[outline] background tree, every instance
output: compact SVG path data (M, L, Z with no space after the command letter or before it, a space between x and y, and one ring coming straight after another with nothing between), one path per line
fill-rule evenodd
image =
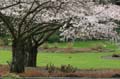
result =
M72 19L73 25L74 26L66 29L67 28L61 28L60 31L63 32L59 35L63 38L60 39L64 41L66 40L71 39L73 40L78 39L84 39L82 40L89 39L112 39L119 38L117 33L114 29L118 27L118 24L114 21L116 20L120 20L120 9L119 9L120 7L116 5L112 4L104 4L106 5L101 4L97 4L93 2L91 5L90 7L89 5L89 10L86 10L88 14L87 16L85 13L81 13L81 16L76 15L76 16L73 21ZM90 2L87 3L90 4Z

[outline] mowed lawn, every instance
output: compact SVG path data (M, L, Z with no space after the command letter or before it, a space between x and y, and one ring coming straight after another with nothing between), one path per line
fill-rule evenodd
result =
M75 43L76 47L79 47L80 44L81 48L83 43L83 47L89 47L90 45L91 44L99 45L98 44L102 45L102 43L105 47L106 48L114 49L117 51L112 52L94 53L96 52L90 53L89 52L83 53L73 53L75 54L70 53L66 53L60 52L61 53L56 53L48 52L50 53L44 52L42 52L38 53L37 61L37 65L40 66L46 66L47 64L51 64L50 63L55 65L56 66L66 65L69 64L80 69L110 69L108 68L113 69L120 69L120 60L119 60L103 59L102 56L112 55L114 53L120 53L119 50L117 50L118 48L114 45L111 44L107 42L100 41L91 43L92 42L92 40L89 44L89 42L85 43L87 42L82 43L84 42L79 43ZM11 61L11 51L9 50L0 50L0 64L7 64L7 61ZM52 44L51 46L53 46ZM64 44L63 46L65 46ZM62 45L61 46L62 48Z

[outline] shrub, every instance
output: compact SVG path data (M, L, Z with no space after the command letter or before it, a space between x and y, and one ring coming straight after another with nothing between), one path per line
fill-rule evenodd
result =
M58 48L58 43L54 43L54 48Z
M45 49L48 49L49 47L48 43L46 42L41 46Z
M73 42L68 42L67 44L67 48L73 48Z
M69 64L67 65L62 65L60 69L62 72L72 73L71 72L73 73L76 72L77 68L73 67L73 66Z
M47 64L46 67L46 71L47 69L49 73L53 73L56 69L57 68L53 65L55 64Z

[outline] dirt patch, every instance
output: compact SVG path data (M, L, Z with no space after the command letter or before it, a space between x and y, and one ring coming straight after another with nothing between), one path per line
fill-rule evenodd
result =
M110 69L106 69L102 70L104 69L94 70L79 70L73 73L69 73L59 72L48 73L47 71L41 70L39 68L35 68L37 69L26 70L26 72L19 75L26 77L24 76L34 77L32 76L37 77L35 76L40 77L38 76L46 77L83 77L98 78L110 78L116 76L117 73L117 76L120 75L120 70L114 69L112 69L108 70Z
M6 65L0 65L0 76L1 76L8 73L9 71L9 67Z
M92 52L113 52L113 50L102 48L97 47L85 48L44 48L40 47L39 49L40 51L49 52L54 52L52 53L57 52L71 53L79 53Z
M41 52L46 52L50 53L48 52L55 53L53 52L58 53L56 52L60 53L58 52L69 53L79 53L92 52L102 53L103 52L114 52L114 50L108 49L105 48L100 46L95 46L97 47L83 48L60 48L54 47L48 48L40 47L37 49ZM0 50L11 50L11 47L9 46L0 46Z
M100 69L94 70L96 69L82 70L77 70L76 72L72 73L67 73L56 71L58 72L49 73L42 68L38 67L39 68L30 68L27 70L26 71L30 70L28 71L32 70L31 71L33 70L34 71L37 69L39 73L40 75L41 73L41 76L45 77L43 76L57 77L86 77L99 78L110 78L116 75L117 73L117 75L120 74L120 69Z
M69 73L59 72L47 73L49 72L45 70L44 67L40 67L32 68L28 67L30 68L26 68L25 73L24 73L17 74L24 77L85 77L100 78L107 78L116 77L120 76L120 69L102 69L92 70L94 69L86 70L77 70L77 71L73 73ZM9 67L6 65L0 65L0 76L7 74L9 71Z

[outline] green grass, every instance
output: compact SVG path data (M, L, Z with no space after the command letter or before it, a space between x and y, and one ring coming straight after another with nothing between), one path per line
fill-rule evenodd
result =
M116 60L102 59L101 56L104 56L114 54L112 53L79 53L71 54L65 53L67 54L63 53L39 53L37 59L37 65L40 66L46 66L46 64L50 64L51 63L55 65L56 66L58 66L70 64L74 66L75 67L82 69L98 69L111 68L115 69L115 68L119 69L118 68L120 69L120 60ZM11 55L10 51L0 51L0 63L3 64L7 64L6 61L10 61L11 59Z
M94 69L109 68L120 68L120 60L114 60L102 59L101 56L104 56L112 54L113 53L83 53L69 54L53 53L41 53L39 54L38 55L38 62L37 60L38 65L43 66L44 66L48 63L51 63L57 65L55 66L60 66L62 63L62 65L67 64L65 65L69 64L73 65L75 67L82 69Z
M0 50L0 64L7 64L7 61L11 61L11 58L12 54L11 56L11 51L4 50Z
M120 69L120 60L116 60L104 59L100 58L103 56L112 55L114 53L120 53L117 47L117 46L106 41L85 41L81 42L75 42L73 45L73 47L77 47L81 48L92 47L99 45L103 45L103 47L108 48L113 50L117 50L113 52L99 53L94 53L96 52L90 53L89 52L83 53L76 53L72 54L68 53L54 53L48 52L50 53L44 52L42 52L38 53L37 61L37 65L40 66L46 66L46 65L51 63L55 65L56 66L58 66L70 64L80 69L106 69L104 68L110 69L108 68L113 69ZM6 61L11 61L11 54L10 50L0 50L0 64L7 64ZM67 43L57 43L57 46L60 47L65 47L63 48L67 47ZM54 44L50 44L49 42L49 45L54 47Z

